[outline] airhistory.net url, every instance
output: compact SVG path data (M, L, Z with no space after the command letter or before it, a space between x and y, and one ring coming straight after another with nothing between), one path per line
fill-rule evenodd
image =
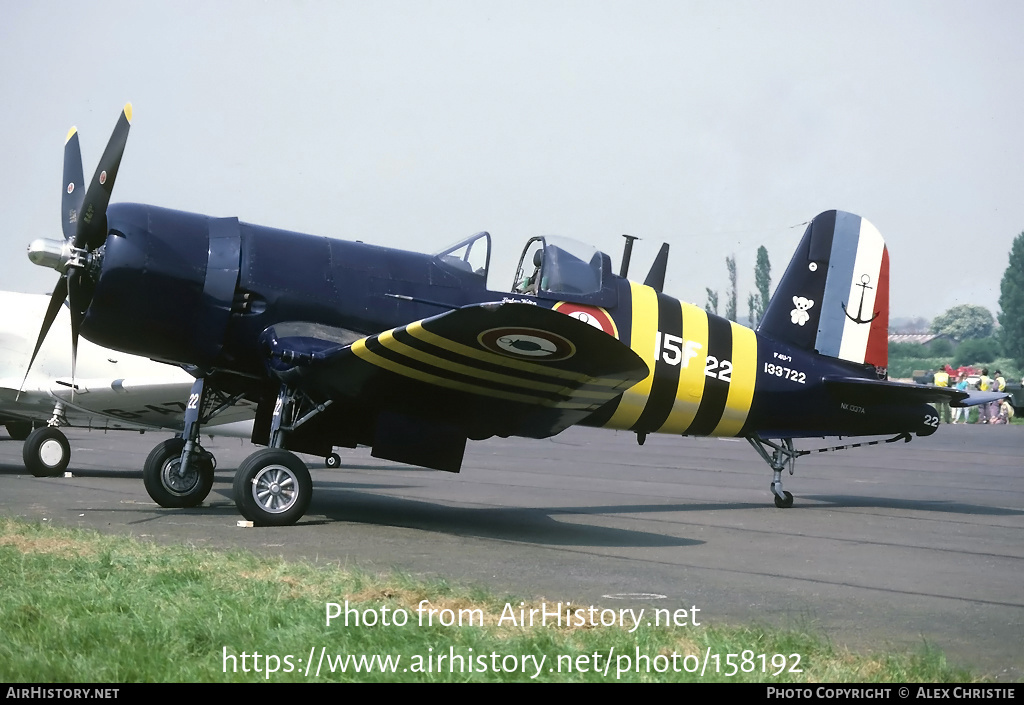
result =
M801 673L801 654L758 654L751 650L726 654L712 654L709 648L702 654L659 653L653 656L643 654L638 646L633 654L597 651L587 654L549 656L529 654L474 653L472 647L463 650L450 647L437 653L430 647L426 655L418 654L405 657L393 654L348 654L328 653L326 647L311 647L308 656L251 653L231 654L225 645L222 656L222 672L260 674L267 680L278 674L300 673L305 677L317 678L339 673L494 673L521 674L535 680L545 673L597 673L619 679L628 674L647 674L682 673L732 676L757 672L763 675L777 676L783 673Z

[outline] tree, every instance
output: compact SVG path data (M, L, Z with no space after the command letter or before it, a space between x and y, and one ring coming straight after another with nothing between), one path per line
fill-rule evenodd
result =
M735 256L728 256L726 261L730 284L726 305L725 316L729 321L736 321L737 311L737 277Z
M757 262L755 268L755 286L758 292L748 295L748 314L750 325L756 328L763 317L769 300L769 290L771 281L770 264L766 248L762 244L757 251Z
M984 307L975 305L966 304L953 307L933 320L931 326L931 332L939 334L946 334L958 340L986 338L992 335L994 320L990 311Z
M1011 247L1008 266L1001 281L999 304L1000 308L999 321L1001 328L1000 335L1004 354L1016 361L1020 366L1024 367L1024 232L1021 232L1015 239Z
M704 309L709 313L714 315L718 315L718 292L706 287L707 297L707 302Z

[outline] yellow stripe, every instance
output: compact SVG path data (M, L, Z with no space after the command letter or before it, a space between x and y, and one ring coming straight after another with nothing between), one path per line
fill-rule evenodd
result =
M435 356L396 340L391 330L378 335L378 341L385 347L408 358L448 371L501 384L554 393L569 397L593 398L602 403L610 399L614 395L608 391L591 391L575 389L564 385L549 384L484 370Z
M682 311L683 365L680 370L679 383L672 409L666 422L658 431L663 433L683 434L692 423L699 409L707 378L705 374L709 337L708 315L705 311L690 304L681 303ZM698 354L687 359L688 347Z
M649 367L649 373L644 379L623 393L621 400L606 427L625 429L632 427L638 419L646 406L652 388L656 359L655 342L658 320L658 302L656 290L630 281L632 296L632 310L631 347Z
M552 368L508 357L501 356L473 348L440 336L425 329L418 320L406 327L407 332L414 337L441 348L460 355L492 364L511 368L530 373L597 386L615 387L622 384L622 380L595 378L577 372Z
M726 404L721 420L713 432L713 436L734 436L739 432L746 420L752 401L757 373L757 341L755 332L735 323L731 323L733 347L732 354L733 371Z
M366 339L361 339L352 344L351 349L356 356L368 363L402 376L418 380L429 384L474 394L534 405L570 409L587 410L595 407L595 403L583 404L566 401L559 402L535 396L491 389L434 375L410 368L375 354L366 347ZM607 397L609 399L615 395L610 393Z

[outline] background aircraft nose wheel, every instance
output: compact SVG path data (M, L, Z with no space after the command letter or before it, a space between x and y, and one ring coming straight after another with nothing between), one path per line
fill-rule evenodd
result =
M152 499L159 505L166 508L182 508L199 506L212 490L214 471L213 456L206 452L196 453L189 464L189 468L185 475L180 474L181 453L185 442L182 438L171 438L157 445L148 456L143 469L143 478L147 491Z
M328 468L333 469L337 468L341 466L341 457L336 453L332 453L325 457L325 466Z
M284 526L293 524L304 515L309 505L312 493L312 483L308 469L300 459L289 451L277 448L267 448L256 452L243 461L236 474L234 482L234 495L239 512L247 519L260 526Z
M36 477L50 477L62 475L69 465L71 452L69 443L66 437L59 429L47 426L36 429L29 434L23 446L23 460L27 469Z

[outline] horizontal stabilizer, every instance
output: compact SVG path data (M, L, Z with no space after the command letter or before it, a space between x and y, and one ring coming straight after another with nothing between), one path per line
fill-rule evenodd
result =
M822 380L832 396L848 402L866 405L907 405L921 403L948 403L953 407L968 407L996 401L1010 395L1000 392L985 392L957 390L953 388L846 377L826 377Z

